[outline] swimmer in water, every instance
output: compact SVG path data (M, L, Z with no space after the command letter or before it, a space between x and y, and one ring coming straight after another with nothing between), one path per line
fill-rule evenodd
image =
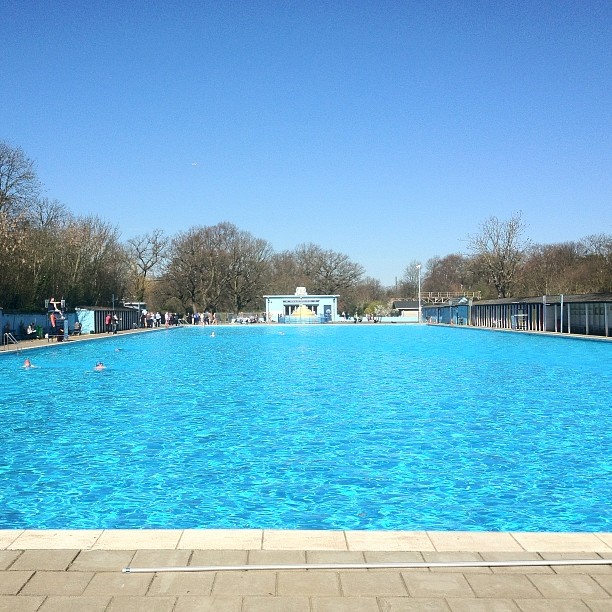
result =
M94 368L94 370L98 370L98 371L106 369L105 368L105 364L104 366L103 362L99 361L100 362L97 362Z
M211 337L215 337L215 332L213 331L210 335Z
M29 368L33 367L29 359L26 358L23 364L24 369L25 368Z

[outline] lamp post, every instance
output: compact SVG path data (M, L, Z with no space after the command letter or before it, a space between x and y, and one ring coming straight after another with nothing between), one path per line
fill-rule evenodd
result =
M421 264L418 264L416 267L418 271L418 323L421 323L422 312L421 311Z

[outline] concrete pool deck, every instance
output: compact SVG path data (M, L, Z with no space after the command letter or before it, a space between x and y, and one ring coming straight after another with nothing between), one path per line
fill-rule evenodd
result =
M9 344L0 346L0 354L19 352L46 347L61 346L65 346L75 342L100 340L104 338L116 338L119 336L161 331L167 329L163 326L159 328L142 328L123 330L118 331L117 334L101 333L94 334L72 335L67 341L57 342L56 340L44 338L40 339L25 339L19 340L17 344ZM174 325L171 329L178 329Z
M612 565L588 565L432 568L282 570L283 565L334 563L365 563L470 561L612 559L612 533L532 533L349 531L210 530L0 530L0 611L50 611L253 612L394 612L418 610L455 612L478 611L612 611ZM279 565L272 569L166 573L124 573L122 568L154 568L196 566L233 566L244 565Z

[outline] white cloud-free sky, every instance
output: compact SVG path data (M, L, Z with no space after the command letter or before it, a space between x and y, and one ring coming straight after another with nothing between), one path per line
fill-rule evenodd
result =
M120 227L123 240L161 227L171 236L192 227L226 221L269 241L278 252L308 241L347 254L385 285L392 285L410 262L467 250L467 237L490 215L504 219L521 210L529 239L539 243L562 242L612 230L612 4L609 0L406 1L143 1L5 0L0 5L1 139L21 148L34 160L48 198L59 200L77 215L96 214Z

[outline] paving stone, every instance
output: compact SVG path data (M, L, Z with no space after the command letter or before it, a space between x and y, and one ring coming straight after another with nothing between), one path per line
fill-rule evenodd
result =
M213 585L213 595L249 595L272 596L276 595L276 577L273 572L255 571L248 572L246 571L228 571L226 572L216 572L215 579Z
M591 608L587 606L584 602L578 599L532 600L524 599L515 600L521 611L526 612L590 612Z
M453 612L520 612L518 606L510 599L504 599L486 598L482 599L468 598L448 598L446 602Z
M103 550L84 550L77 555L69 569L71 571L91 571L95 572L114 571L121 571L122 568L130 565L130 561L135 556L135 551Z
M99 597L78 596L74 597L64 596L51 596L46 599L38 612L105 612L111 599L111 596Z
M44 596L0 595L0 612L34 612L38 610L44 600Z
M451 573L440 573L426 572L428 573L402 571L401 574L410 595L416 597L423 597L427 598L436 597L472 597L474 594L464 575Z
M12 545L15 541L23 532L23 530L9 530L11 529L4 530L0 529L0 549L5 549Z
M212 589L214 577L214 573L210 572L204 573L160 573L155 575L147 594L152 596L167 595L201 595L210 596Z
M310 602L309 598L305 596L299 597L279 597L244 597L243 612L310 612Z
M0 571L0 595L14 595L18 593L33 575L34 571L15 571L8 570L4 571Z
M529 577L544 597L557 598L580 598L584 597L603 598L610 596L593 577L585 575L562 575L536 575Z
M6 548L17 550L35 549L39 550L46 549L67 549L74 550L87 549L93 546L102 533L102 530L25 530Z
M367 563L390 563L413 562L424 563L424 553L407 551L367 551L363 553ZM429 572L429 568L410 568L409 572ZM400 567L398 571L403 571Z
M264 530L262 548L270 550L348 550L344 532L340 531L316 530L300 531L301 530Z
M582 601L594 612L612 612L612 599L594 599L586 598Z
M555 533L524 532L511 534L524 550L539 552L568 552L572 551L579 552L610 552L610 548L597 534L591 533Z
M71 572L37 571L23 588L22 593L26 595L61 595L66 596L71 595L75 596L82 595L85 589L93 577L93 572Z
M130 566L135 567L147 568L152 567L170 567L187 566L193 552L189 550L138 550L129 564Z
M358 531L346 531L345 534L349 550L366 551L423 551L428 550L432 551L436 549L433 544L427 532L421 531L410 531L412 532L400 531L369 531L362 530Z
M262 549L263 530L255 529L193 529L184 531L176 547L177 549L208 550L241 550Z
M424 562L424 553L412 551L365 551L364 554L365 560L370 563L398 562Z
M0 550L0 571L5 570L12 566L22 553L22 551Z
M318 570L297 570L293 571L279 571L277 575L278 577L278 596L310 595L315 596L327 595L332 596L341 594L338 574L334 571Z
M472 552L445 551L443 552L423 552L424 561L434 563L449 562L480 561L484 560L478 553ZM473 573L492 573L491 569L487 567L437 567L430 570L438 572Z
M92 533L68 532L67 542L59 542L59 532L22 533L25 550L12 543L10 549L0 549L0 612L123 612L260 612L427 612L612 612L612 567L608 565L521 567L495 568L490 572L468 568L398 569L235 571L122 574L122 566L145 567L266 564L337 563L466 560L482 558L488 560L547 558L576 559L612 556L612 552L563 551L552 536L546 547L549 552L499 551L494 546L505 541L496 537L484 548L489 552L462 552L449 546L450 551L348 550L337 541L338 533L330 541L317 532L298 545L295 532L288 536L288 548L283 550L279 545L284 537L273 531L265 549L231 548L232 540L227 530L213 536L213 541L223 538L225 549L162 548L134 549L95 548L91 550L75 550L74 543L91 537ZM105 546L120 541L107 533ZM320 543L325 550L308 550L308 546ZM444 541L435 534L437 545ZM485 541L478 535L477 544Z
M386 597L382 598L378 598L380 609L386 612L449 612L449 608L445 599L402 597Z
M273 550L250 550L248 556L248 564L253 565L285 565L306 564L306 555L305 551L297 551L291 550L287 551Z
M487 561L538 561L543 559L538 553L532 552L522 551L520 552L490 552L482 553L483 559ZM521 565L517 566L513 566L495 567L491 568L491 572L506 574L510 573L515 574L527 574L536 573L553 574L555 571L548 566L532 566Z
M612 576L612 566L608 565L565 565L561 566L555 566L551 568L551 572L558 574L586 574L590 575L599 574L607 574Z
M541 597L541 593L525 575L521 574L500 574L484 575L472 574L465 577L475 592L477 597L492 598L536 598Z
M369 595L376 596L405 596L408 594L400 573L399 571L387 570L366 570L344 571L340 571L340 578L342 593L346 596L365 596Z
M612 532L606 533L597 533L598 540L599 538L602 542L606 543L609 548L612 549ZM609 555L609 550L607 554Z
M179 541L183 532L181 530L127 529L119 529L115 530L104 530L93 545L89 548L99 549L116 550L159 549L176 549Z
M524 575L537 574L554 574L555 572L551 567L547 566L536 566L526 567L528 566L518 567L507 566L503 567L498 567L492 568L492 573L497 574L520 574Z
M233 550L197 550L193 551L189 563L190 566L231 566L246 565L248 561L248 557L249 551L245 550Z
M306 563L365 563L365 558L364 553L359 551L306 551Z
M11 567L12 570L49 570L62 571L67 569L72 561L78 554L79 550L26 550L19 557Z
M99 572L94 575L83 594L90 596L105 595L132 596L145 595L153 579L153 574L126 574L119 572Z
M106 612L173 612L176 601L174 597L140 597L121 596L113 598Z
M427 532L434 546L434 550L441 551L479 552L488 551L520 551L525 550L510 533L462 532L454 532L435 531L433 532ZM427 549L416 549L419 550L429 550Z
M242 612L242 598L227 596L209 597L179 596L175 607L174 612ZM272 598L264 598L269 601Z
M565 573L578 574L582 573L587 574L612 574L612 563L605 565L570 565L554 566L552 569L554 573L561 574ZM571 553L543 553L542 558L549 560L580 560L591 559L600 560L607 557L605 553L586 553L575 552Z
M311 600L312 606L312 612L381 612L375 597L365 597L361 598L351 597L318 597Z
M483 560L488 561L535 561L542 560L543 557L537 552L521 551L513 551L509 552L499 551L489 551L480 553Z
M612 593L612 575L602 575L596 574L592 576L595 581L605 589L608 593Z

